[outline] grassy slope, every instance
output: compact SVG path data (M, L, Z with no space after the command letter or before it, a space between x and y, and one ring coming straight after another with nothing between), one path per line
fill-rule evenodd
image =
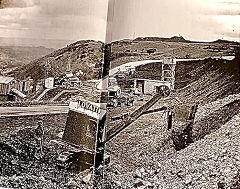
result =
M52 53L33 61L26 66L15 71L15 75L19 78L22 78L30 76L36 81L45 77L46 65L46 61L49 60L48 69L48 77L52 76L54 77L58 77L64 74L67 68L67 63L70 55L71 69L75 72L81 70L85 73L82 79L94 79L98 78L100 67L101 69L101 63L103 59L103 43L94 41L87 40L89 41L79 41L69 45L66 47L57 50Z

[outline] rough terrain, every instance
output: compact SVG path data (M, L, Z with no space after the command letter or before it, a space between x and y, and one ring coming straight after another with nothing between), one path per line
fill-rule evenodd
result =
M67 114L56 114L54 115L43 115L11 117L0 117L0 135L1 139L0 144L0 175L0 187L13 188L37 188L35 189L44 188L90 188L88 176L91 171L87 171L79 174L72 171L57 168L56 159L61 151L65 151L64 147L53 141L59 140L61 135L58 135L64 131L66 122ZM39 151L38 141L35 140L36 130L39 122L43 122L44 127L43 144L43 155L39 154L38 149Z
M106 149L111 155L111 162L109 166L103 168L103 179L99 186L103 188L173 188L180 189L191 188L195 189L206 188L239 188L240 176L239 166L240 162L240 126L239 97L240 93L239 76L239 54L234 61L217 60L209 58L205 60L178 63L176 69L176 90L168 97L155 104L153 108L158 108L164 106L189 106L199 104L196 114L195 121L192 127L192 138L193 142L187 145L182 149L177 151L173 139L172 131L182 133L185 125L181 125L174 122L172 130L167 130L167 121L165 111L142 116L106 145ZM66 123L66 114L59 115L29 116L9 118L0 118L1 134L1 168L0 187L31 188L85 188L90 187L92 179L85 173L78 174L70 171L60 170L56 167L56 157L63 149L60 145L49 141L59 139ZM180 38L174 38L175 42L163 41L154 41L138 40L127 42L119 42L114 44L113 67L128 61L136 61L140 59L158 59L164 56L169 56L173 53L180 58L188 56L193 57L203 57L223 55L229 55L233 52L231 45L219 43L213 45L220 47L230 45L227 49L212 53L208 47L214 44L180 42L176 42ZM34 139L30 137L37 125L42 119L45 131L43 151L45 157L39 160L36 151L38 145ZM133 107L127 106L109 110L107 129L120 121L111 121L111 116L119 115L136 109L151 97L145 96L144 101L135 103ZM60 58L59 63L67 60L67 48L62 59ZM38 60L42 68L47 57ZM26 73L35 73L34 63L28 70L34 70ZM152 48L156 48L156 52L150 51L146 51ZM24 159L27 155L31 159ZM33 74L36 80L39 77ZM126 51L124 55L119 53ZM59 62L55 58L54 63ZM9 148L10 145L17 148ZM80 63L76 61L76 66Z
M105 186L109 186L113 183L120 188L209 188L239 188L239 150L240 144L239 131L240 121L239 100L240 88L239 55L236 54L236 59L232 61L227 61L212 59L206 59L202 61L184 62L177 63L176 72L176 89L169 98L160 100L154 107L161 107L165 105L190 106L195 104L199 104L192 130L192 136L193 143L186 146L183 150L176 151L172 139L173 135L173 131L180 133L184 131L184 125L181 126L174 122L173 129L169 131L167 130L166 119L163 112L143 116L126 129L114 139L107 144L107 150L111 152L112 156L112 161L110 166L105 169ZM137 61L136 56L130 61ZM120 58L113 63L121 62Z

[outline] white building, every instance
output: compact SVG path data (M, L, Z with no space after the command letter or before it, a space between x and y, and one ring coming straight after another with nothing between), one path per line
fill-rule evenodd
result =
M54 87L54 78L52 77L48 77L50 78L45 79L45 88L50 89Z
M170 90L171 86L171 83L169 82L157 80L141 79L135 79L134 82L134 86L135 92L139 92L143 94L146 94L151 95L157 93L158 93L160 87L163 86L167 86Z

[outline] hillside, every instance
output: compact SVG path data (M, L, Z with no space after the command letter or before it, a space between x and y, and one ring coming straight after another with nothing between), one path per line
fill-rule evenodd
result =
M155 41L170 42L182 42L189 43L193 41L187 40L185 38L181 36L174 36L169 38L157 37L139 37L133 40L136 41Z
M208 58L218 56L222 56L233 55L235 47L240 45L239 43L227 41L226 40L224 44L222 41L208 42L196 42L187 40L182 37L175 36L171 38L151 37L140 37L133 40L125 40L117 41L112 43L112 62L111 67L113 68L125 63L133 61L143 60L150 59L162 59L163 57L182 58Z
M29 76L33 78L35 82L40 79L46 77L46 70L48 70L47 77L58 77L64 74L67 68L68 61L72 62L71 63L71 70L75 73L81 70L84 73L81 80L90 79L96 79L98 78L101 65L103 58L103 44L104 43L90 40L78 41L67 46L61 49L59 49L41 58L37 59L33 61L27 65L18 69L13 74L18 78L22 79ZM48 64L46 63L48 60Z
M33 47L13 46L0 46L0 73L5 74L6 74L10 71L17 68L18 67L28 64L31 61L46 55L54 51L54 49L50 48L46 48L41 46L39 47Z

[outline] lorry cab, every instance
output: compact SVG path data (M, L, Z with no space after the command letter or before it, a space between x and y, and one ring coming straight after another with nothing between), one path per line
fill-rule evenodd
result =
M111 86L113 87L109 87L108 92L108 101L107 105L111 107L116 107L120 105L121 106L128 105L126 106L130 105L133 105L134 99L132 95L127 93L123 93L120 88L119 86Z
M108 92L109 99L110 98L115 97L120 95L121 93L121 88L118 86L111 86L113 87L109 87Z

